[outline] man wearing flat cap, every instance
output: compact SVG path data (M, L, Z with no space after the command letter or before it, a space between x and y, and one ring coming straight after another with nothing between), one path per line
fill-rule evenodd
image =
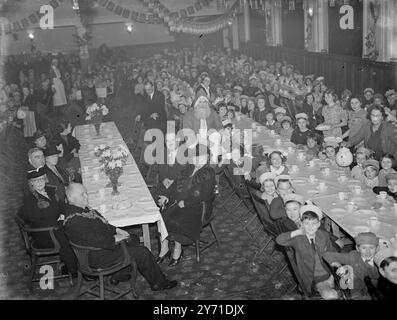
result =
M336 272L337 275L343 278L345 275L348 269L351 271L350 278L345 280L353 282L345 284L351 289L351 297L354 299L359 299L368 298L368 294L367 287L364 280L367 276L375 284L379 276L378 271L374 263L374 258L379 242L378 236L371 232L359 233L355 238L356 249L347 253L343 252L339 253L335 252L326 252L323 257L327 263L333 267L338 268Z

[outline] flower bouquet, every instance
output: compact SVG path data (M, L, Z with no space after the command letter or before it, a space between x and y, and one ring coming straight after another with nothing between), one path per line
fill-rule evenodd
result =
M87 116L86 117L86 121L93 123L96 131L97 136L101 135L100 134L100 127L102 122L103 116L106 116L109 112L108 108L104 105L98 106L99 105L95 103L89 106L88 105L86 112Z
M96 157L101 157L103 153L107 150L110 150L110 147L108 146L106 146L102 144L103 145L100 145L94 149L94 153Z
M112 195L116 195L119 194L117 188L121 184L117 181L123 172L123 167L126 163L128 156L129 152L124 146L120 145L116 150L112 151L111 152L110 147L101 145L95 149L96 154L100 154L100 161L101 165L100 169L109 177L110 183L105 187L112 187L113 189Z

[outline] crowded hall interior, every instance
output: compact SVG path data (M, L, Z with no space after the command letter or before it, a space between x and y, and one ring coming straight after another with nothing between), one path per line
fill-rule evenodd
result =
M397 287L397 0L0 0L0 299L20 300L396 300Z

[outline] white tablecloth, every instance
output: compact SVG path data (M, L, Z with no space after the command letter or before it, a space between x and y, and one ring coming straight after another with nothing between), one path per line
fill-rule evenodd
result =
M127 148L114 122L102 123L101 130L101 135L97 138L93 125L84 125L76 127L76 137L79 141L81 145L79 156L81 163L83 183L88 191L89 200L90 206L97 210L113 225L118 227L122 227L152 223L157 223L162 241L169 235L161 215L150 193L133 157L129 154L126 164L123 169L124 172L118 182L122 184L118 188L120 195L116 196L111 196L112 188L104 188L109 182L108 177L99 170L100 163L94 152L95 147L102 145L107 145L113 149L121 145Z
M282 140L280 136L275 135L271 135L269 130L257 124L262 129L256 129L257 134L253 134L253 144L261 144L268 150L279 150L287 153L287 163L296 193L300 194L307 200L311 200L323 210L326 215L340 227L353 237L361 232L368 231L372 231L382 239L388 241L396 235L397 231L397 212L394 210L392 202L384 201L380 201L374 193L369 188L357 181L352 179L347 171L329 163L318 160L314 160L314 166L309 166L309 162L305 158L301 159L298 156L299 152L296 149L290 142ZM249 119L245 116L241 116L235 123L236 128L245 129L252 128L253 120ZM358 210L349 213L346 207L348 202L354 202ZM354 186L361 186L362 190L361 194L357 195L354 192ZM376 217L379 222L377 225L372 225L369 221L371 217ZM338 195L339 192L345 192L346 200L340 201ZM319 186L320 182L324 182L326 186L325 190L320 190ZM316 181L312 184L308 178L312 175L316 177ZM331 171L326 176L324 170L327 166ZM340 177L346 175L347 181L342 181ZM379 209L371 209L380 205L383 206ZM297 167L295 172L292 170L294 165Z

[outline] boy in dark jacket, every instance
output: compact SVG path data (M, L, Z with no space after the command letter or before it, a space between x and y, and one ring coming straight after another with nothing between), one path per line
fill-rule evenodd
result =
M327 300L338 299L338 294L334 288L334 279L328 267L322 260L324 253L330 251L336 251L333 247L328 233L319 229L321 224L320 222L323 217L322 211L317 207L313 205L306 205L301 207L300 212L302 224L300 229L290 232L283 233L276 238L276 241L279 245L293 247L295 252L297 268L307 292L313 292L313 289L319 292L323 299Z

